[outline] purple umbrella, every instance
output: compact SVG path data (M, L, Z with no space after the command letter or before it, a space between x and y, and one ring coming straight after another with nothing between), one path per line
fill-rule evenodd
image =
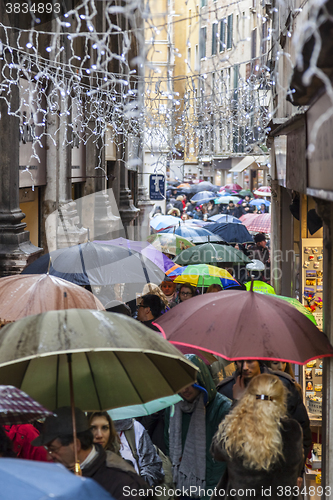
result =
M121 237L116 239L106 241L102 241L96 240L95 243L97 243L109 245L116 246L127 249L131 251L140 253L151 261L163 271L165 272L171 268L175 265L173 261L146 241L139 241L129 240Z

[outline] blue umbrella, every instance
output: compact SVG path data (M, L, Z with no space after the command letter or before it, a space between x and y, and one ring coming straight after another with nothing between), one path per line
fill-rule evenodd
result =
M232 223L241 224L242 222L237 218L233 216L226 214L217 214L212 216L207 220L209 221L221 223Z
M261 206L259 205L264 204L266 206L270 206L270 201L263 199L258 199L260 198L249 201L249 205Z
M229 223L213 223L206 226L209 231L222 237L226 242L231 243L244 243L253 242L253 238L246 228L243 224Z
M76 476L70 472L63 466L59 464L51 463L39 462L14 458L1 458L0 463L1 500L11 500L15 499L34 500L43 500L48 498L66 500L80 499L81 500L112 500L111 495L95 481L89 478L84 478Z
M159 233L173 233L179 236L181 236L189 240L194 244L198 243L215 242L222 242L224 238L222 238L216 234L212 234L209 230L201 227L192 227L184 224L177 227L171 228L167 228Z
M216 193L210 192L212 191L201 191L194 195L191 199L191 201L193 201L197 202L197 204L207 203L207 202L216 198Z
M170 215L158 215L153 218L152 218L150 222L150 226L157 231L172 226L178 225L182 220L181 218L172 216Z

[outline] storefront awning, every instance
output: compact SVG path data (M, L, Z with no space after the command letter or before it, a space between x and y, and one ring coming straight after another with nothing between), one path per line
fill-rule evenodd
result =
M235 166L228 171L237 173L242 172L246 169L250 167L253 169L264 169L268 168L266 163L270 160L268 156L261 155L263 156L246 156Z

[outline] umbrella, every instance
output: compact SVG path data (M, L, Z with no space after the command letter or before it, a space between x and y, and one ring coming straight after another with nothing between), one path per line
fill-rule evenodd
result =
M233 223L240 224L242 223L241 220L231 215L225 214L218 214L211 216L208 220L208 221L220 223L227 223L231 222Z
M214 203L217 204L229 204L230 200L231 201L235 204L237 204L240 200L240 198L239 197L230 195L231 196L225 195L227 196L221 196L217 198L215 198Z
M0 383L16 385L46 407L53 408L70 405L71 401L68 371L71 365L76 406L86 411L97 411L129 405L139 404L177 393L185 386L192 383L195 378L195 371L191 364L172 346L164 341L158 334L132 318L114 313L89 310L72 309L63 311L52 311L22 319L2 328L0 332Z
M285 301L292 305L298 310L302 313L308 318L317 326L317 323L315 318L313 314L295 298L278 295L276 295L276 297Z
M108 286L120 283L135 284L144 284L148 282L153 282L158 283L162 281L164 274L160 269L148 259L138 252L125 248L109 245L104 245L92 242L88 242L67 248L53 260L50 269L50 274L63 278L79 285ZM136 288L132 286L131 291L135 298Z
M198 204L200 204L207 203L207 202L216 198L216 193L209 191L200 191L191 198L191 202L194 201Z
M229 243L246 243L253 242L253 238L243 224L229 223L213 223L209 225L208 224L207 229L215 234L219 235L222 238Z
M192 186L188 183L183 183L179 184L177 187L176 185L176 189L184 188L188 188Z
M271 232L271 214L267 213L263 214L245 214L240 217L240 220L244 226L245 225L248 231L255 232L260 232L268 234Z
M50 253L45 254L37 259L23 270L20 274L44 274L48 272L51 265L52 261L56 256L61 254L65 249L60 249L54 251Z
M247 263L252 261L241 251L236 249L231 246L217 244L207 243L184 250L177 256L174 262L183 266L190 264L197 264L201 263L206 264L215 264L220 262L239 263Z
M140 253L147 258L157 266L164 272L174 266L174 262L165 255L160 251L146 241L137 241L126 239L121 237L116 239L106 241L102 241L96 240L95 243L109 245L117 246L128 249L132 251Z
M238 192L239 196L246 198L244 197L246 196L251 196L249 197L253 198L253 193L249 190L244 189Z
M147 240L152 246L164 254L177 255L183 250L190 247L195 246L192 242L182 236L178 236L178 234L161 232L162 233L155 234L148 237Z
M70 308L93 309L103 310L104 308L100 301L90 292L81 287L60 278L46 274L26 275L21 274L0 278L0 323L4 324L31 315L52 310L66 309Z
M212 233L206 229L202 227L197 227L186 225L182 225L175 228L169 228L160 232L163 233L172 233L183 237L195 244L195 243L216 242L224 242L223 238L218 235Z
M108 413L113 420L120 420L128 418L135 418L143 416L150 415L154 413L162 410L183 400L178 394L169 397L161 398L139 405L135 405L112 409L113 410L108 410Z
M111 495L93 479L78 477L67 470L63 465L59 464L33 461L14 458L1 458L0 463L1 500L11 500L15 499L34 500L42 500L51 498L55 500L71 500L75 499L86 500L112 500Z
M254 206L261 206L259 205L264 204L266 206L270 206L270 201L264 199L256 198L258 199L254 199L249 202L249 205Z
M172 226L175 226L179 224L182 220L181 218L172 216L170 215L156 215L155 217L151 219L150 224L150 225L154 230L159 231L162 229Z
M217 293L197 296L181 303L156 320L165 338L176 345L192 346L232 361L247 359L284 361L303 365L313 359L329 356L333 356L333 348L324 334L303 314L290 304L272 295L243 291L227 290Z
M242 190L242 187L238 184L232 183L234 184L228 184L222 187L224 189L238 191Z
M204 181L197 184L193 185L189 188L193 191L191 192L197 193L201 191L219 191L221 187L217 186L216 186L208 181Z
M255 191L254 192L255 195L264 196L271 196L271 190L270 186L262 186Z
M264 282L260 280L253 280L252 284L253 283L252 287L253 291L257 292L261 292L263 293L276 295L276 293L273 287L267 283ZM245 284L246 290L250 291L251 287L251 281L250 281Z
M0 385L0 425L15 425L28 423L38 419L46 417L53 414L52 412L46 409L36 401L35 401L23 391L10 385Z
M224 289L237 286L241 286L239 284L232 276L229 272L225 270L212 265L202 264L198 264L196 265L190 265L176 269L169 274L170 279L172 276L174 283L189 283L196 287L208 287L212 284L219 284Z

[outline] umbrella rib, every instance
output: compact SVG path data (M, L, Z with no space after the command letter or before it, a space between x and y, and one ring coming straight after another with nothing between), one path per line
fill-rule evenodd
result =
M139 255L141 262L143 270L147 283L149 283L149 278L147 270L145 264L143 260L143 258L142 254L139 254Z
M60 357L58 354L57 359L56 377L56 408L58 408L58 394L59 376L59 371Z
M90 361L88 355L88 353L85 353L85 354L90 371L92 378L93 383L95 390L99 405L101 411L103 411L103 410L100 399L96 384L94 375Z
M138 396L142 404L143 403L144 403L140 394L136 387L133 383L132 379L128 371L125 366L121 360L117 355L115 351L115 354L117 358L118 361L122 367L124 371L128 377L132 385L133 390L134 389ZM146 357L146 353L142 353L145 355Z

